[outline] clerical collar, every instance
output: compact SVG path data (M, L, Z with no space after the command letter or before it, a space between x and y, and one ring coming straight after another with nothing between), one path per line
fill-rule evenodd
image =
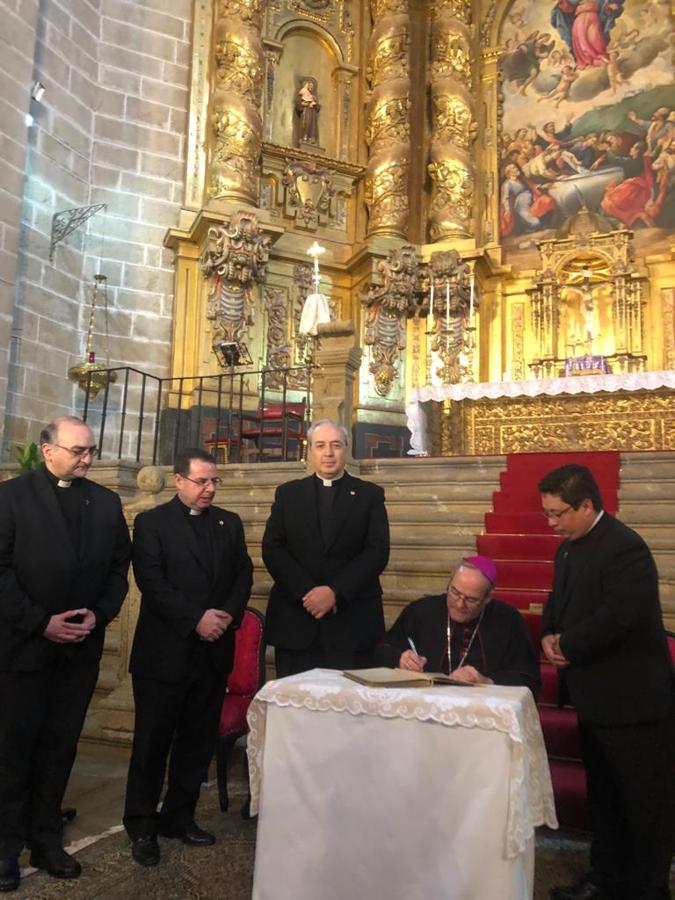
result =
M604 514L604 510L600 510L594 520L587 532L575 541L572 541L572 543L576 543L586 538L595 527L600 520Z
M45 466L44 470L48 479L54 487L65 489L70 488L75 482L81 479L63 479L54 474Z
M204 510L197 510L192 508L188 506L179 498L177 498L180 504L181 509L186 516L201 516Z
M340 475L333 479L326 479L315 473L315 477L321 482L324 487L332 487L334 484L342 479L345 473L344 469Z

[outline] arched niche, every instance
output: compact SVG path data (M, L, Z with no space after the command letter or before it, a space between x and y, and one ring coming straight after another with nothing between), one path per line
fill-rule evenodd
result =
M305 22L288 23L276 37L282 48L275 75L274 96L270 111L272 121L271 136L272 143L289 147L294 147L294 118L296 114L296 99L301 79L312 78L317 86L316 92L320 108L318 119L318 141L317 152L333 157L337 156L339 107L335 73L341 61L341 53L331 36L319 26Z

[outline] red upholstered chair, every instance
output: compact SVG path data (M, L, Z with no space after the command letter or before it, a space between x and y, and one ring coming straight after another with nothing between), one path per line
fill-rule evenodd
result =
M227 689L221 712L216 753L218 786L220 807L222 811L226 811L229 804L227 785L227 766L230 753L236 741L248 732L246 717L250 702L265 680L265 668L264 615L254 608L246 607L240 627L235 633L235 647L233 668L228 678ZM249 818L250 794L242 810L242 818Z
M249 461L250 454L255 454L257 461L268 456L286 460L293 456L296 460L300 460L305 436L305 422L306 404L304 400L298 403L278 403L261 405L255 414L242 414L243 424L241 434L245 459Z

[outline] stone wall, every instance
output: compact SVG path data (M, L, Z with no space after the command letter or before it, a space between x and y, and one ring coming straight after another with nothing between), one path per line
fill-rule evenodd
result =
M12 118L3 115L0 132L10 144L12 166L0 183L11 199L2 233L2 250L16 248L2 255L1 278L0 328L13 329L13 360L8 364L2 354L10 341L0 340L0 406L4 379L8 384L3 448L6 459L11 445L36 438L40 425L60 412L80 412L84 395L67 380L67 368L83 358L93 275L99 271L108 278L110 364L135 366L158 374L167 374L170 359L173 277L172 254L161 245L167 227L176 225L183 197L191 31L191 0L44 0L40 5L19 0L0 0L0 14L14 24L9 40L22 54L19 60L2 54L0 66L10 68L13 78L0 86L0 103L13 105ZM51 224L55 211L106 202L107 214L99 213L56 247L53 265L48 261ZM47 88L42 103L30 103L34 125L20 129L30 98L30 86L37 77ZM104 316L99 312L95 320L97 358L103 362L106 343ZM28 14L33 11L32 45Z
M38 14L38 0L0 0L0 16L3 26L0 30L0 157L3 162L0 172L0 411L5 408L11 347L19 253L21 206L28 135L25 118L29 111L35 44L35 33ZM4 417L0 412L0 447L3 439Z

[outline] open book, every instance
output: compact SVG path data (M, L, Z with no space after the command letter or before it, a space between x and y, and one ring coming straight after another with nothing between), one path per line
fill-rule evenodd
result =
M465 687L474 687L478 685L455 680L449 676L442 673L435 673L417 672L396 668L379 667L366 669L342 671L344 676L360 684L373 687L426 687L437 684L444 685L455 685Z

